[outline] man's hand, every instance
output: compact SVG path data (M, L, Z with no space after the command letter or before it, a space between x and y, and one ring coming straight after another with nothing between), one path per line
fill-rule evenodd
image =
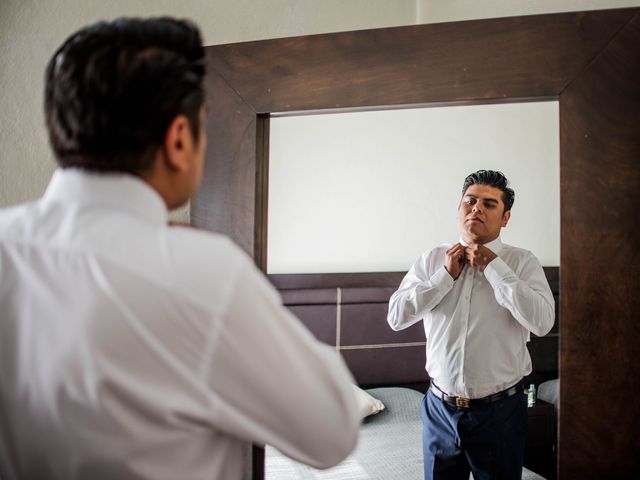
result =
M483 245L472 244L463 250L465 250L465 258L471 267L481 272L482 272L489 263L498 256L491 250Z
M458 243L445 252L445 268L454 280L458 278L464 266L465 260L465 249L463 245Z

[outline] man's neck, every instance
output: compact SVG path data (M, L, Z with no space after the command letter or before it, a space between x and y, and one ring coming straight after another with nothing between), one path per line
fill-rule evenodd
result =
M499 238L499 235L493 238L489 239L478 238L478 237L473 238L463 235L461 235L461 241L468 246L471 245L484 245L492 242L498 238Z

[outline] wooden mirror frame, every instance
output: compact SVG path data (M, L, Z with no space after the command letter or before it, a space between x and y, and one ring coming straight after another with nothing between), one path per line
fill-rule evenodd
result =
M561 478L626 478L637 472L637 460L640 456L638 398L640 383L634 368L640 336L640 279L638 274L640 230L640 8L632 8L421 25L289 38L207 47L208 148L203 183L191 203L193 225L230 236L266 270L266 253L269 113L296 112L507 102L558 99L560 115L561 254L560 410L558 471ZM254 465L254 478L262 478L262 465Z

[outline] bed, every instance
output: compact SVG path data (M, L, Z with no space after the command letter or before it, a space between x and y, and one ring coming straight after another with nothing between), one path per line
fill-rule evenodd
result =
M340 464L328 470L317 470L289 459L268 445L265 450L265 476L266 480L331 479L349 480L364 479L407 480L423 478L422 451L422 425L420 417L420 403L430 382L424 369L426 341L421 323L399 332L391 331L386 322L388 300L404 276L404 272L377 273L269 275L270 280L280 292L284 303L310 330L318 339L335 347L342 355L359 386L381 401L387 407L379 413L365 418L360 431L358 445L352 454ZM540 338L532 335L528 346L535 370L525 379L525 385L532 383L537 386L558 376L558 320L557 316L558 286L558 267L545 267L545 272L556 301L556 324L550 334ZM523 479L534 480L553 477L553 458L548 455L544 465L528 465L526 453ZM555 439L555 430L550 436Z
M419 412L423 394L413 389L397 387L385 387L366 390L375 398L380 400L386 407L380 412L365 418L360 430L357 447L344 461L332 468L325 470L319 470L289 459L274 448L268 446L265 450L265 479L270 480L401 480L423 479L422 442L422 425ZM523 480L543 480L543 477L525 468L522 476Z
M357 447L347 459L336 466L325 471L315 469L289 459L271 447L267 447L265 453L265 478L269 480L299 480L340 479L348 480L363 479L421 479L422 475L421 421L419 415L419 408L422 397L420 392L406 388L376 388L368 391L385 405L385 409L380 412L365 419L360 430Z

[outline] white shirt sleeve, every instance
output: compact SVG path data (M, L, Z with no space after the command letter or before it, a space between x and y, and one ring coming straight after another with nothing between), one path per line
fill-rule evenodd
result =
M334 350L318 342L312 335L282 304L277 292L254 266L248 262L237 278L228 307L226 317L213 337L212 353L205 380L211 387L216 397L215 414L217 427L235 436L261 444L269 444L294 459L318 468L327 468L341 461L352 451L356 442L360 421L352 385L354 381L339 354Z
M487 265L484 271L485 276L493 288L495 297L498 304L509 310L515 319L528 330L538 336L545 336L553 327L555 316L555 308L552 294L542 267L536 257L530 254L518 276L500 257L496 258Z
M437 306L445 295L450 291L454 284L454 280L442 265L433 275L429 275L428 265L431 254L427 256L423 255L412 267L402 281L398 289L390 299L387 320L391 328L396 331L407 328L421 320L426 312Z

